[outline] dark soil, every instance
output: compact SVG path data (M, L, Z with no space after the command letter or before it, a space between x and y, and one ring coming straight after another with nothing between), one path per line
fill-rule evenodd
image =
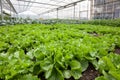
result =
M90 63L89 64L89 65L87 69L87 70L82 73L82 77L78 80L95 80L96 77L100 76L100 75L99 71L95 70L94 66ZM69 79L64 79L67 80L76 80L72 77Z
M116 45L115 49L114 53L115 51L115 53L120 55L120 47L117 47Z
M81 78L79 79L82 80L95 80L96 77L100 76L99 71L95 70L94 66L90 63L89 62L89 66L86 71L84 71Z
M42 80L46 80L44 76L44 72L43 72L39 74L38 77L39 78Z
M87 32L90 34L96 37L97 37L101 36L98 34L94 31L95 32Z
M83 28L79 28L79 30L86 30Z

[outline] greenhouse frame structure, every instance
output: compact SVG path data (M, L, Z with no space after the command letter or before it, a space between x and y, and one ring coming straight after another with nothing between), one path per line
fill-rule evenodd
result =
M6 11L3 10L8 10L8 14L11 16L17 17L19 14L20 13L24 12L28 10L35 13L40 17L38 18L47 19L68 19L83 20L100 19L105 19L109 18L110 19L119 18L120 16L120 1L118 0L70 0L43 0L45 1L39 0L0 0L1 11L1 18L2 22L4 19L4 15L2 14Z

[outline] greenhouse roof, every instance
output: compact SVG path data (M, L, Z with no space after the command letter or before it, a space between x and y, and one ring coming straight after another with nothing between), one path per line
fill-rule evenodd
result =
M18 13L24 12L25 11L29 11L33 12L37 14L41 14L55 10L65 8L68 6L68 7L72 6L72 4L82 1L85 1L83 0L2 0L4 5L3 6L5 9L10 10L13 12Z

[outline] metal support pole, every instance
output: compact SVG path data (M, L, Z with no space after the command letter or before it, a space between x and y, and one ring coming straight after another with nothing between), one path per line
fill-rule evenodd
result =
M17 20L17 13L15 16L16 22Z
M106 8L105 15L107 15L108 11L107 10L107 4L105 4L105 10ZM105 20L106 19L108 16L105 16ZM104 1L104 3L105 3L105 2Z
M112 7L113 5L112 10L112 19L114 19L114 12L115 8L114 4L114 0L112 0Z
M74 8L73 19L75 19L75 5L74 3Z
M94 0L91 0L91 1L90 5L91 3L90 10L90 18L91 20L94 16Z
M58 18L58 8L57 10L57 20Z
M81 14L80 10L81 12L81 6L79 2L79 19L80 21Z
M12 17L11 10L11 6L10 8L10 22L12 21Z
M1 21L5 20L4 19L3 13L3 9L2 0L0 0L1 12Z
M88 17L89 13L89 0L87 0L87 20L89 19L89 15Z
M104 14L103 16L104 12L104 8L105 4L106 3L102 2L102 12L101 13L102 17L100 18L104 19Z
M119 15L118 15L120 19L120 10L118 13ZM120 6L120 1L119 4ZM120 9L120 8L119 7L119 9Z
M18 12L16 15L16 20L18 24Z
M81 11L79 11L79 20L81 20Z

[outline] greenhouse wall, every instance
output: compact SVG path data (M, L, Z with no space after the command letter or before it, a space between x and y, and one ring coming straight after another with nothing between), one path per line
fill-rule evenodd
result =
M120 18L120 0L94 0L94 14L93 12L94 16L93 18L96 19L111 19Z

